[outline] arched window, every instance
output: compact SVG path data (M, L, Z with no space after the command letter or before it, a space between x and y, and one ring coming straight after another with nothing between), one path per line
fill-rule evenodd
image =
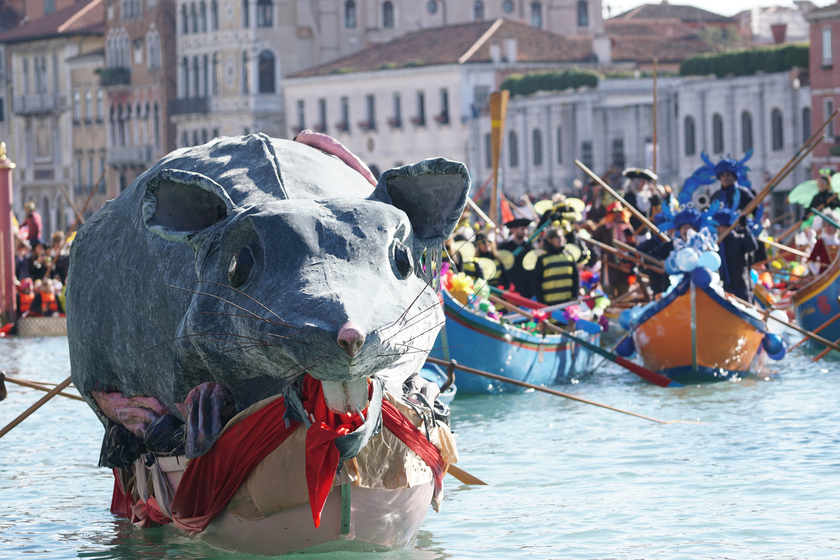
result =
M153 117L154 123L154 144L156 149L159 149L160 145L160 111L157 102L154 105L154 113Z
M771 113L772 144L772 150L777 151L784 149L784 141L783 126L782 113L780 109L774 108Z
M81 120L81 95L79 91L75 91L73 95L73 120L75 124L79 124Z
M24 85L24 93L29 95L30 91L29 73L28 66L28 59L23 59L22 64L22 69Z
M483 20L485 16L484 7L484 3L480 0L475 0L473 7L473 14L474 20Z
M207 129L203 129L201 135L201 140L202 144L206 144L208 141L208 133Z
M541 166L543 162L542 134L540 129L534 129L532 134L533 138L533 166Z
M212 0L210 6L210 30L214 31L218 30L219 26L218 13L218 5L216 0Z
M259 93L275 93L276 89L275 81L275 57L269 50L263 50L259 56L259 66L258 70L259 76Z
M203 98L209 96L210 91L209 84L209 56L205 54L202 59L202 93Z
M810 138L812 134L811 111L810 107L804 107L802 110L802 142L805 143Z
M394 28L394 7L392 2L387 1L382 4L382 28Z
M97 121L101 123L104 118L104 94L102 90L98 90L96 95L97 111Z
M696 154L696 143L695 122L694 118L690 116L686 116L684 120L684 140L685 156L692 156Z
M724 142L723 121L722 117L719 113L715 113L712 118L712 129L713 153L718 154L723 153L724 149Z
M207 27L207 12L206 5L204 1L202 1L199 6L199 23L201 32L207 32L208 28Z
M509 163L510 167L518 167L518 147L517 136L514 131L510 131L509 134L508 145L509 159Z
M242 0L242 16L243 28L247 28L250 26L249 7L249 0Z
M212 86L212 95L219 95L219 57L218 53L213 53L212 70L212 76L211 80Z
M189 70L188 59L183 56L181 66L181 81L182 85L181 90L181 98L190 98L189 83Z
M87 124L92 123L93 117L93 96L91 91L87 90L85 93L85 120Z
M243 51L242 62L242 90L244 94L250 93L250 79L249 72L250 74L249 66L250 68L248 53Z
M531 3L531 24L533 27L542 28L542 7L540 2L536 1Z
M742 150L745 154L749 150L753 148L753 140L752 117L750 112L744 111L741 115Z
M272 0L258 0L257 5L257 27L272 27L273 23L273 4Z
M198 16L196 6L194 2L190 6L190 23L191 23L190 27L192 33L198 33Z
M486 133L484 138L485 158L486 164L486 168L491 169L492 167L492 138L490 133Z
M354 0L346 0L344 8L344 18L345 28L356 28L356 5Z
M563 164L563 153L562 148L563 144L562 127L557 127L557 163Z
M577 17L578 27L589 27L588 4L586 0L580 0L577 4Z

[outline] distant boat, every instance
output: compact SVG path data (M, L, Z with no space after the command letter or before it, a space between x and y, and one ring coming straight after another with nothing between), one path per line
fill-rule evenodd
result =
M454 359L465 366L533 384L546 386L569 380L588 371L592 367L593 353L559 335L542 335L533 333L508 323L499 323L462 305L443 289L446 324L438 335L431 355L446 360ZM455 380L459 393L483 393L522 392L522 388L457 370ZM577 331L574 335L598 345L600 335Z
M827 268L810 282L795 292L792 298L797 322L803 328L813 333L840 312L840 304L837 299L840 294L840 254L838 254ZM828 340L833 341L840 339L840 320L836 320L819 331L819 335ZM811 349L822 350L826 347L822 344L809 339L807 343Z
M766 355L761 344L767 330L765 324L729 301L710 288L695 287L696 341L692 342L691 282L687 277L667 295L644 311L632 324L632 338L637 352L646 367L682 384L725 380L742 377L761 371Z
M28 337L55 336L67 336L67 325L65 316L53 317L31 317L27 316L18 320L18 335Z

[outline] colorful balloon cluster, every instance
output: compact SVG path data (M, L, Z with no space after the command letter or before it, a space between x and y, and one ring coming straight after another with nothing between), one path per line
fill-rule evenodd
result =
M717 271L721 265L721 259L718 251L716 231L704 228L699 231L689 231L686 236L686 240L674 239L674 249L665 261L665 269L668 274L681 277L685 274L691 274L691 278L695 285L704 288L713 283L717 284L720 280Z

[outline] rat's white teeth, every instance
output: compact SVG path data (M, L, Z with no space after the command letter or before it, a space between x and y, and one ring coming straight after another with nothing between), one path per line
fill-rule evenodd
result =
M368 404L368 395L369 391L367 378L362 377L350 382L343 382L321 381L323 389L325 401L329 409L334 413L349 414L364 410Z

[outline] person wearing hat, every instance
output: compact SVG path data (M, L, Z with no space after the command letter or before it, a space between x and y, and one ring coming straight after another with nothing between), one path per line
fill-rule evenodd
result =
M565 238L561 229L549 225L541 245L544 252L538 257L534 272L536 280L536 297L538 301L547 305L555 305L577 299L579 295L579 274L574 258L564 251L565 243Z
M29 241L30 245L34 247L34 243L41 240L42 224L42 220L40 214L36 211L34 202L30 201L24 204L24 209L26 213L26 219L24 220L24 224L28 229L28 233L27 240Z
M626 177L629 181L623 196L626 202L638 210L647 218L651 218L652 208L661 206L662 200L655 187L657 175L648 169L634 168L627 168L622 172L622 176ZM643 224L635 215L630 217L630 225L637 233Z
M654 223L668 234L671 239L667 242L663 242L656 236L639 244L636 249L658 260L665 261L674 249L674 239L678 237L685 240L689 231L697 231L701 228L702 214L694 208L686 208L673 217L673 221L668 221L661 212L654 217ZM650 284L653 294L664 293L670 285L669 276L649 269L645 269L650 280Z
M760 248L750 228L746 227L746 216L738 216L738 212L732 209L723 209L713 214L713 219L717 224L718 235L722 235L725 230L737 220L739 224L723 241L718 243L721 262L721 266L719 272L723 285L724 290L748 302L752 302L752 287L750 275L752 254Z
M524 297L529 298L534 295L533 278L532 272L524 269L523 260L532 248L528 244L528 229L532 220L525 218L518 218L504 223L510 232L511 237L497 248L501 251L507 251L513 254L521 247L525 247L515 255L512 267L506 271L508 279L512 284L512 288Z
M737 183L737 161L727 157L721 160L715 167L715 172L716 176L720 182L721 188L712 195L710 202L720 201L725 208L732 208L735 202L735 198L736 192L740 194L737 210L742 210L753 200L754 196L751 190Z
M479 233L476 237L476 258L484 258L493 262L495 266L495 270L492 276L486 279L489 285L495 287L506 287L510 285L510 281L506 270L499 258L493 241L487 233Z
M592 235L592 239L609 246L613 246L613 241L617 240L632 246L636 246L636 236L629 224L629 212L617 201L609 205L603 224L598 227ZM624 260L611 253L602 253L601 260L608 269L601 277L605 277L610 290L607 296L614 297L626 293L629 289L632 270Z
M806 213L804 219L806 219L812 214L811 210L816 209L820 210L825 209L834 209L840 207L840 201L831 188L831 170L827 169L821 169L819 178L817 180L818 191L812 199L809 205Z

